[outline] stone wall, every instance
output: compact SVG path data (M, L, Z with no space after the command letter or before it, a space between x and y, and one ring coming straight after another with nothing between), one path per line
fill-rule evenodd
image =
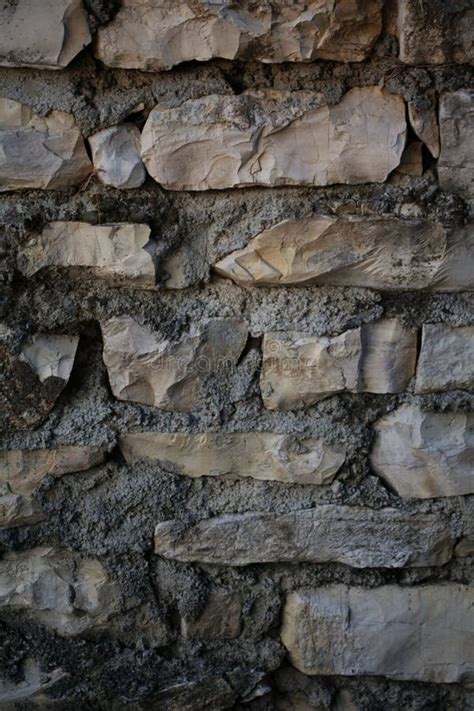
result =
M474 205L474 4L469 0L6 0L0 3L1 442L0 467L0 709L50 709L378 711L472 709L474 678L472 558L474 547L473 363Z

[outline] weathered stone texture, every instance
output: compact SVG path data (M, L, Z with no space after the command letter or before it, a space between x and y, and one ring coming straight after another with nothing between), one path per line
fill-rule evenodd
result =
M305 675L374 675L409 681L413 680L438 683L455 683L472 684L474 676L474 632L472 610L474 603L474 590L469 586L450 584L406 588L390 585L372 589L334 585L314 590L303 590L290 593L285 604L281 637L293 665Z
M417 340L416 332L404 328L397 320L389 319L348 331L333 337L315 337L296 332L277 332L265 334L263 341L263 362L260 383L264 405L269 409L290 409L310 406L327 397L342 392L354 392L395 393L403 391L409 383L415 371Z
M142 134L142 156L150 176L169 190L201 190L248 186L353 184L369 182L383 182L391 171L399 165L405 142L406 131L405 106L402 98L377 87L351 88L337 105L327 106L322 95L306 92L285 92L273 90L248 91L238 96L212 95L198 99L186 101L176 108L155 108L150 114Z
M131 464L141 459L160 462L164 467L171 465L184 475L191 477L214 476L232 479L251 478L259 480L272 480L305 484L330 484L346 459L344 446L332 447L315 438L259 432L237 433L204 433L200 434L174 433L126 433L120 437L120 448L127 462Z
M438 163L438 175L440 184L443 189L457 193L467 200L474 200L474 91L460 90L456 92L442 94L440 98L439 120L440 124L441 150Z
M323 285L364 287L387 290L398 289L429 289L439 291L472 290L474 286L473 226L449 228L423 220L404 220L388 217L369 218L354 216L343 218L321 215L314 215L301 219L284 221L264 231L251 240L246 247L230 254L213 265L216 271L242 285Z
M423 175L423 164L422 149L423 145L421 141L413 141L408 143L402 155L400 164L398 168L398 172L407 175L419 177Z
M122 223L95 225L79 222L52 222L39 234L31 237L24 248L19 252L18 261L19 268L26 277L48 267L70 268L75 267L87 267L93 275L118 285L123 284L145 288L154 288L156 284L155 269L153 258L154 244L150 239L151 231L148 225Z
M101 325L104 342L103 355L113 393L119 400L129 400L166 409L190 412L198 402L201 386L212 373L235 365L246 344L248 329L244 321L233 319L211 319L205 322L191 325L189 332L177 340L169 340L141 325L129 316L111 319Z
M95 52L97 57L109 66L153 71L170 68L182 62L195 60L203 61L215 58L255 60L265 62L294 62L320 59L357 62L366 58L381 30L381 0L321 0L316 3L306 0L280 0L276 3L265 0L257 3L246 0L233 3L204 0L177 2L173 0L123 0L121 8L113 22L99 30Z
M19 704L24 703L34 704L33 709L36 705L41 708L47 708L47 704L52 702L47 693L56 685L69 675L59 667L48 671L41 668L41 664L35 659L27 657L21 666L21 678L11 679L13 678L0 677L0 703L4 711L16 711Z
M423 412L416 406L405 405L379 420L375 426L376 437L370 459L372 467L379 476L402 497L428 498L444 496L456 496L474 493L474 418L471 414L435 412Z
M340 562L356 568L373 567L399 568L445 564L451 557L454 541L444 520L440 515L406 513L392 509L373 510L366 508L331 505L322 505L315 508L284 513L270 513L250 512L239 514L228 514L200 520L184 527L175 519L157 524L155 531L155 553L183 562L198 562L234 566L242 566L259 563L292 562L311 562L315 563Z
M440 391L457 388L468 389L474 385L474 326L458 327L453 327L443 324L424 324L422 331L422 343L417 367L416 384L416 392L420 393Z
M72 115L54 110L45 117L38 116L30 107L6 98L0 98L0 192L30 188L57 189L79 184L88 176L92 167L85 148L84 141Z
M431 102L429 107L420 108L415 101L408 101L408 114L410 123L417 136L426 146L434 158L438 158L440 151L440 143L439 128L436 105L436 96L434 92L427 93L426 100Z
M72 369L79 340L77 336L56 335L48 334L39 334L32 337L23 347L20 355L20 359L27 363L37 376L42 384L50 378L62 380L66 385Z
M72 60L91 40L86 13L82 0L14 0L14 2L3 2L0 6L0 66L15 67L28 67L54 69L60 69L68 65Z
M240 594L229 591L216 589L211 590L207 598L205 607L197 619L193 620L182 618L181 623L181 634L185 639L198 640L234 639L239 636L241 628L242 606L242 599Z
M91 148L93 165L98 177L104 184L123 189L130 189L139 187L144 183L146 176L146 171L140 156L140 131L134 124L124 124L103 130L89 137L89 144Z

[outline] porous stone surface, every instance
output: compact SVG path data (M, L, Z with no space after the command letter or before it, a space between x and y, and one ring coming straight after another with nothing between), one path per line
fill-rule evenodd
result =
M176 2L172 0L123 0L120 10L112 22L98 32L95 55L108 66L156 71L170 68L180 63L194 60L203 61L215 58L254 60L267 63L300 62L322 59L346 62L358 62L364 60L369 53L382 28L382 0L353 1L349 0L325 0L315 3L308 0L281 0L277 3L266 0L256 3L251 1L224 3L207 0Z
M474 107L474 90L469 91L464 89L456 92L441 94L439 114L441 149L438 165L438 172L440 183L443 189L458 193L467 200L474 201L474 131L473 127Z
M140 156L140 130L133 124L124 124L102 130L88 138L91 151L94 168L100 180L106 185L124 189L138 188L145 182L146 172Z
M426 585L410 588L387 585L370 590L342 585L325 586L317 590L299 590L289 594L284 607L282 630L282 640L289 654L292 664L303 673L313 675L381 675L385 677L406 680L472 684L474 670L472 610L474 595L471 587L455 584L439 586Z
M153 248L154 244L151 238L151 231L147 224L134 224L120 223L100 225L93 225L81 222L52 222L39 234L32 235L18 255L18 265L21 272L28 277L48 267L73 268L87 268L87 272L95 277L101 278L113 284L145 288L155 288L156 282Z
M416 382L416 392L420 393L446 390L460 388L467 389L472 388L474 381L474 326L456 327L451 327L444 324L423 324L421 348L417 367Z
M408 102L408 114L410 123L418 138L423 142L434 158L438 158L440 151L440 142L438 118L436 104L436 97L434 92L430 92L425 98L427 104L421 106L414 100Z
M59 111L52 111L45 117L38 115L30 107L6 98L0 98L0 192L32 188L39 188L52 190L80 184L90 173L92 167L86 151L83 138L72 114Z
M241 632L242 602L241 595L228 590L214 589L208 595L204 609L196 620L181 619L181 634L184 638L194 640L236 639Z
M292 562L339 562L356 568L373 567L397 568L445 564L452 556L453 541L446 523L438 516L420 514L416 519L394 509L373 510L355 507L323 505L316 508L284 514L251 512L218 516L200 520L184 528L175 519L158 523L155 529L154 552L164 557L186 562L196 562L236 566L241 566L259 563Z
M14 0L13 2L5 1L0 6L0 24L2 28L0 39L0 66L9 67L26 67L50 69L60 69L68 65L83 48L90 43L91 39L87 16L82 0L42 0L38 2L27 0Z
M474 493L474 473L472 465L474 457L474 419L472 414L433 412L424 412L417 406L404 405L375 423L375 439L370 459L373 470L392 488L402 497L427 498L464 495Z
M142 157L149 173L156 181L169 190L200 190L261 185L327 185L337 183L357 184L367 182L383 182L392 170L399 165L405 142L406 131L405 108L402 99L377 86L350 89L338 104L327 106L323 95L300 92L264 91L248 92L232 97L213 95L184 102L176 108L156 107L150 114L142 133Z
M236 433L203 433L197 434L175 433L152 433L127 433L120 438L120 448L127 462L133 464L141 459L160 462L164 468L170 465L186 476L193 477L212 476L239 479L248 477L259 480L271 480L304 484L330 484L345 461L344 446L332 447L317 439L260 432Z

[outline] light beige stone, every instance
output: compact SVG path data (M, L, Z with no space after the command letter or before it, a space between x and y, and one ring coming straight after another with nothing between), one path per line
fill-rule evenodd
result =
M151 231L147 224L118 223L101 225L92 225L80 222L52 222L39 235L33 235L24 248L19 252L18 265L21 272L27 277L45 268L53 266L65 268L86 267L94 276L118 285L124 284L142 288L156 288L155 268L153 260L154 244L150 239Z
M46 117L41 117L29 107L6 98L0 98L0 192L5 191L35 188L50 189L57 189L80 184L89 174L92 167L85 148L84 141L72 115L54 110Z
M218 318L191 324L188 333L177 340L169 340L128 316L111 319L101 324L104 345L103 356L113 394L120 400L129 400L170 410L191 411L199 401L201 386L210 374L235 365L246 344L249 329L243 320Z
M373 589L338 584L311 590L299 590L289 594L284 608L281 639L288 652L291 662L298 670L307 675L380 676L407 681L472 684L474 680L474 629L472 611L474 603L474 591L472 587L454 584L405 587L386 585Z
M28 67L54 69L60 69L68 65L72 60L91 40L87 17L82 0L14 0L14 2L3 2L0 6L0 25L2 29L0 36L0 66L15 67Z
M20 552L7 552L0 561L0 608L13 612L23 610L28 611L35 621L64 636L79 634L92 627L104 624L120 607L121 597L117 584L108 578L104 568L98 560L84 559L65 551L55 551L50 548L36 548L31 550Z
M345 461L345 446L330 447L320 439L295 435L286 435L261 432L231 433L196 433L125 433L120 438L120 448L127 462L132 464L141 459L160 462L163 466L170 465L177 468L180 473L190 477L214 476L232 479L251 478L259 480L269 480L305 484L330 484Z
M133 124L122 124L122 125L104 129L93 135L88 139L91 150L94 168L102 183L121 189L130 189L139 187L145 182L146 172L140 156L140 130Z
M439 120L440 126L441 150L438 163L438 177L442 189L457 193L467 200L474 200L474 90L460 90L456 92L442 94L440 98Z
M416 384L415 388L418 393L441 391L458 388L463 389L468 389L474 386L474 326L454 327L443 324L424 324L422 331L422 343L417 367Z
M217 589L213 589L209 594L204 608L199 617L194 620L181 619L181 634L185 639L220 640L238 638L241 629L242 603L241 597L238 593Z
M440 151L440 140L436 106L436 98L434 92L427 94L426 98L431 99L431 105L427 108L419 108L415 101L408 101L408 114L410 123L417 136L426 146L434 158L438 158Z
M318 59L355 62L365 60L381 30L381 0L280 0L277 4L264 0L256 3L245 0L232 4L202 0L186 0L178 3L173 0L122 0L121 9L110 24L99 29L95 51L97 57L109 66L153 71L170 68L184 61L203 61L218 57L229 59L241 59L268 62L294 62Z
M316 337L297 332L276 332L264 334L263 343L263 361L260 382L263 401L266 408L283 410L310 406L327 397L342 392L398 393L406 389L415 371L417 348L417 333L404 327L395 319L386 319L360 328L347 331L336 337Z
M326 106L324 96L311 92L285 92L273 90L248 91L236 96L212 95L183 102L178 108L155 108L150 114L142 134L142 157L149 173L159 183L169 190L202 190L249 186L354 184L370 182L383 182L391 171L399 165L405 142L406 131L405 106L401 97L393 95L378 87L363 87L349 90L337 105Z
M380 419L375 425L375 439L370 458L372 468L380 477L402 497L427 498L464 495L474 493L474 416L470 414L441 412L422 412L418 406L405 405Z
M51 476L56 478L68 473L84 471L102 462L106 452L106 446L81 445L79 446L65 446L52 449L18 450L8 450L0 451L0 528L10 527L36 523L45 517L39 506L34 500L33 494L46 476Z
M37 334L30 339L23 347L21 352L20 359L27 363L37 376L42 384L49 378L56 378L67 382L71 373L79 340L78 336L72 336L48 334Z
M443 565L451 558L454 540L445 520L440 515L406 512L388 508L377 510L367 508L332 505L321 505L314 508L283 513L250 512L224 515L198 520L186 527L181 526L179 519L160 522L155 529L155 553L168 558L184 562L197 562L233 566L244 566L258 563L309 562L316 563L337 562L358 568L384 567L393 568Z
M426 2L418 0L398 0L398 31L400 47L400 61L410 64L446 64L472 62L474 58L474 9L470 3L461 3L443 2Z
M474 260L470 245L474 243L473 226L450 228L423 220L404 220L388 217L367 218L358 216L340 217L313 215L302 219L284 221L264 231L251 240L245 248L231 253L213 265L216 271L242 285L325 285L366 287L386 290L403 289L429 289L439 291L473 290L474 286Z
M421 141L411 141L406 147L402 155L401 162L397 170L400 173L411 176L419 177L423 175L423 166L422 149L423 145Z

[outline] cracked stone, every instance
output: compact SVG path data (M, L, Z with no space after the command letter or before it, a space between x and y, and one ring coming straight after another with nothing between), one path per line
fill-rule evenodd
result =
M92 160L96 173L103 184L122 189L130 189L139 187L145 182L146 172L140 154L140 148L141 142L139 129L134 124L124 124L105 129L89 137L88 141L91 148Z

